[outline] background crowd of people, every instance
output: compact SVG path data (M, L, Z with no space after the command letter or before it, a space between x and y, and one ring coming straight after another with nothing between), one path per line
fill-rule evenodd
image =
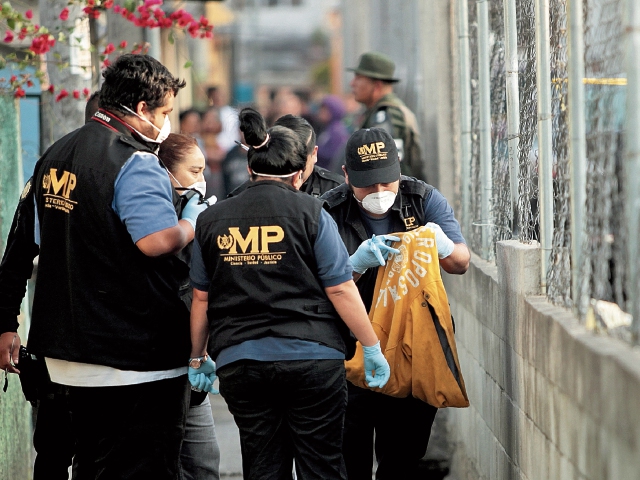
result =
M206 162L205 176L208 196L215 195L220 199L225 197L248 179L246 150L236 143L243 140L238 121L238 109L227 104L217 87L208 87L207 92L208 105L205 109L191 108L180 112L179 133L194 136L205 156ZM276 120L287 114L303 118L312 126L318 136L318 166L341 175L344 162L344 150L348 137L354 130L354 119L359 113L360 107L351 95L343 96L324 94L312 95L305 91L300 91L287 88L270 89L266 88L261 89L254 105L267 121L268 126L274 125Z

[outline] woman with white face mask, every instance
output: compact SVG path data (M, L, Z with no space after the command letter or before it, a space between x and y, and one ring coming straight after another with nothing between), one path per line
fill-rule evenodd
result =
M203 154L197 144L195 137L182 134L169 134L166 140L160 145L160 149L158 155L164 165L167 169L172 184L176 190L180 195L184 195L190 190L194 190L200 193L204 198L206 190L206 184L204 176L205 164L205 159Z
M206 391L192 391L189 410L188 410L180 458L180 466L185 478L196 478L206 480L219 480L220 452L216 437L210 401ZM166 168L175 191L174 200L178 216L191 196L198 195L203 201L206 191L206 184L204 179L205 159L194 137L189 135L172 133L161 143L158 156ZM176 255L180 261L176 269L181 280L180 289L181 297L190 309L192 296L188 275L188 268L191 258L191 243Z

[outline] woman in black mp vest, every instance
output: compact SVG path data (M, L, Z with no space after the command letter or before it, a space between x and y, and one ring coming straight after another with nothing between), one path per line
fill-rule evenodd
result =
M180 455L180 469L185 480L195 479L204 480L220 480L219 470L220 452L216 436L210 401L207 392L191 391L189 408L187 414L184 434ZM200 200L204 200L206 184L204 180L205 159L195 137L189 135L172 133L160 145L158 156L161 162L166 168L174 188L173 202L179 217L189 200L194 196L199 196ZM189 283L189 267L191 256L191 243L174 256L174 273L180 283L179 294L189 309L192 302L191 289ZM210 204L216 200L209 199Z
M194 288L191 315L192 356L189 360L189 377L193 387L215 392L212 386L217 374L220 378L220 392L225 399L240 431L244 479L290 479L294 458L297 479L346 479L342 450L342 433L346 396L344 360L352 355L354 345L349 329L364 346L366 377L370 387L383 387L389 376L389 369L353 280L349 256L338 234L336 225L322 207L322 202L299 191L307 159L306 149L292 130L277 126L267 130L264 118L252 108L240 111L240 125L249 146L248 165L252 183L243 193L208 208L198 219L192 255L191 283Z

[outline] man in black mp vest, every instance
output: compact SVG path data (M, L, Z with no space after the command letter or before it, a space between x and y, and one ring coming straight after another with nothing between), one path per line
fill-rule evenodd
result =
M345 183L322 196L327 210L336 223L341 237L351 257L356 284L367 310L371 308L378 267L385 262L374 256L361 254L377 245L387 234L415 229L427 224L435 230L440 266L449 274L464 274L468 267L470 255L452 208L438 190L422 181L402 175L396 145L392 136L380 127L355 131L346 145ZM394 479L413 480L417 475L418 463L426 451L432 424L437 409L413 397L396 398L348 384L348 402L345 420L343 451L349 480L370 480L372 472L372 446L375 430L375 452L378 463L376 479Z
M33 242L38 248L8 248L0 267L0 285L14 284L14 288L0 291L0 369L19 374L17 315L26 280L27 263L39 252L39 264L28 345L30 353L44 360L52 382L68 386L77 461L74 476L80 480L100 475L107 478L178 479L178 461L188 400L187 366L184 359L189 353L189 313L178 294L178 279L173 274L174 255L193 239L196 217L207 207L196 198L186 204L179 220L173 207L171 184L155 153L171 129L168 114L172 111L175 94L186 85L150 56L125 54L104 72L98 111L88 123L54 143L37 162L32 182L28 182L23 197L35 199L35 213L22 228L34 232ZM18 227L24 220L16 216Z

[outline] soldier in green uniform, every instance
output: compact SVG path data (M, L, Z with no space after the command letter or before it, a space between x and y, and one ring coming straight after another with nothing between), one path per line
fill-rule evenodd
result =
M370 128L375 127L384 129L393 137L397 145L401 163L401 171L403 175L411 176L426 181L422 160L417 121L415 116L398 96L393 93L393 84L400 80L393 77L395 69L395 63L387 56L378 52L369 52L361 55L358 66L349 70L354 71L355 75L350 84L355 100L367 107L357 128Z

